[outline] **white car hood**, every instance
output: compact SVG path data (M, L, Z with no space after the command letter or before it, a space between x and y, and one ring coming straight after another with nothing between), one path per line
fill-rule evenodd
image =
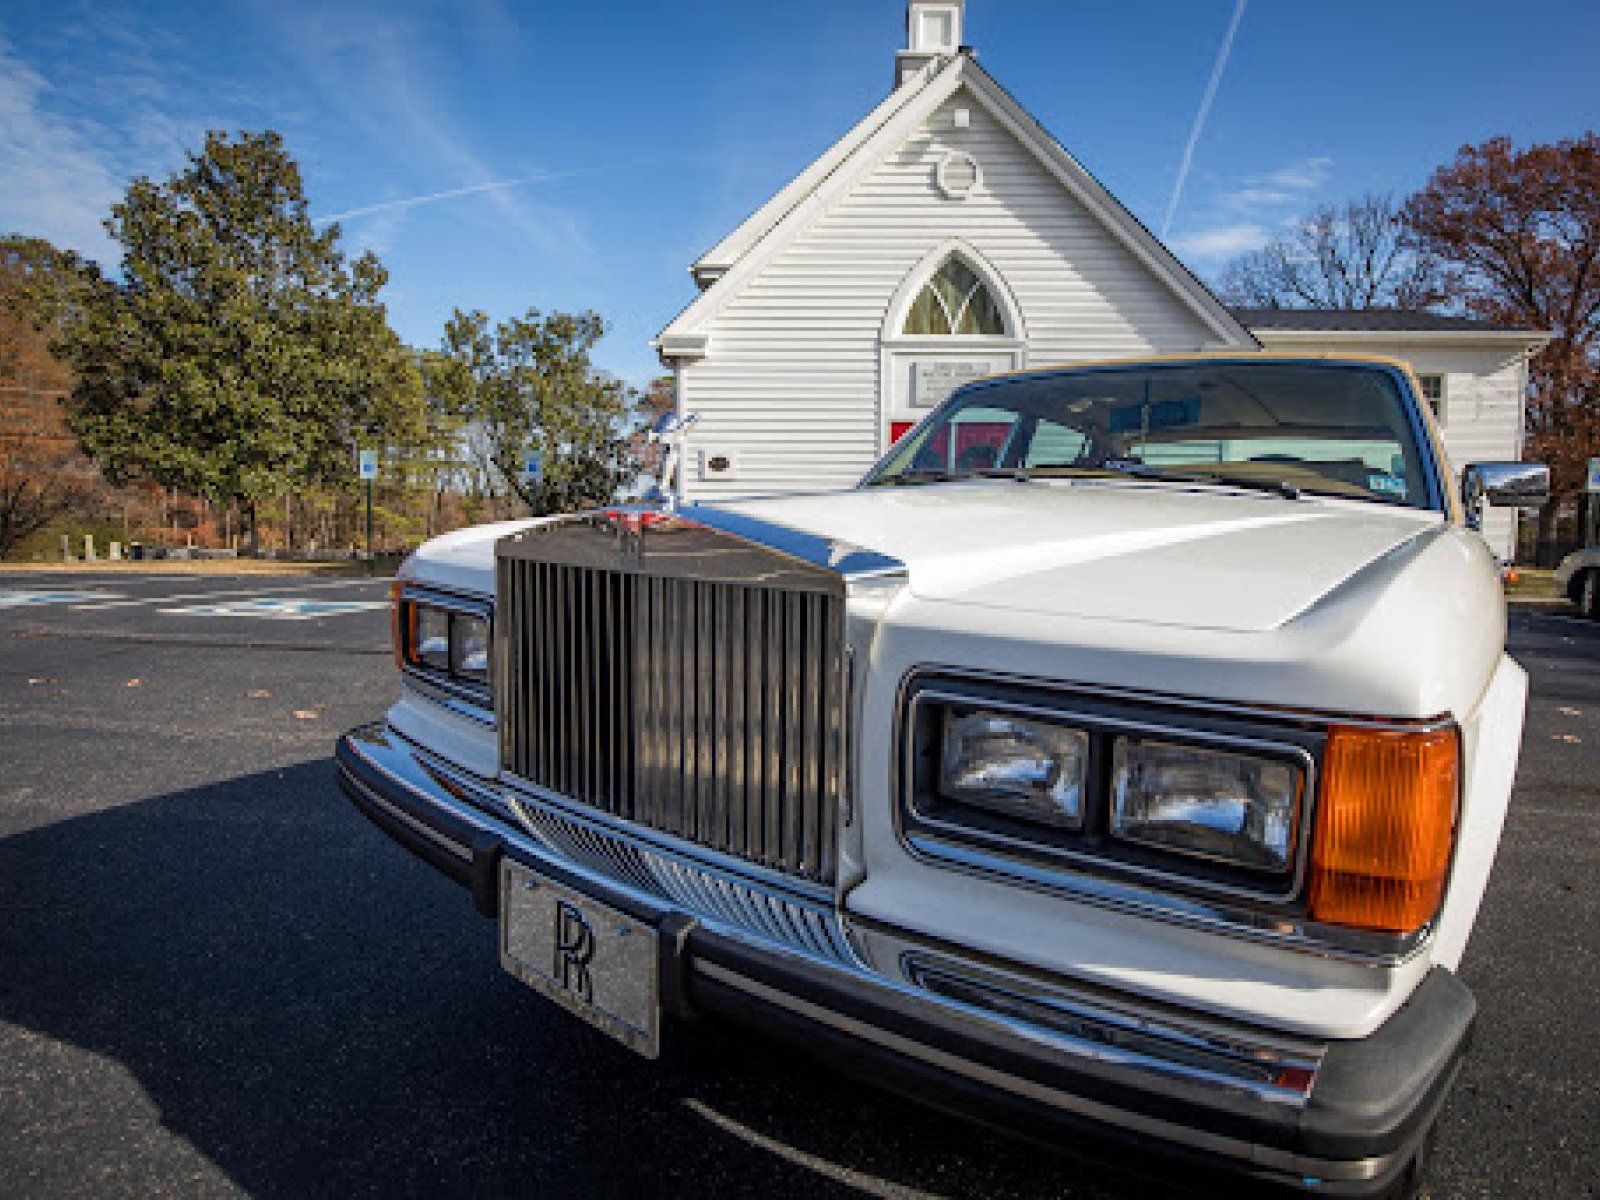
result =
M1382 508L1376 505L1139 483L981 481L717 503L716 507L877 551L906 563L912 591L918 598L1066 616L1244 632L1278 629L1361 568L1442 521L1440 514Z

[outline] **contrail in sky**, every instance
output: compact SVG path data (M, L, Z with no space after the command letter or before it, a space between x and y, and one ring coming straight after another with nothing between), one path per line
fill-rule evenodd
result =
M1247 0L1237 0L1236 6L1193 123L1181 160L1179 169L1162 227L1161 236L1163 240L1167 237L1184 189L1196 146L1202 134L1222 78L1230 59L1236 36L1247 6Z
M534 181L530 178L521 178L480 184L423 195L386 201L314 218L314 223L324 224L396 209L404 209L447 199L505 189L524 183ZM553 176L539 176L538 179L557 178Z

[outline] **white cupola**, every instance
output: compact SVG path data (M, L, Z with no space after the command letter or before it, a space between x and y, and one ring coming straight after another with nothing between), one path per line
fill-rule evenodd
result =
M956 54L962 45L965 0L908 0L907 48L897 54L895 83L898 88L910 76L937 58Z

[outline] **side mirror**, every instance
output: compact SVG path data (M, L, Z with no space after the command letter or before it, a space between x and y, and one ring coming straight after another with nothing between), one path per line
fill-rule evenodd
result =
M1462 473L1462 498L1466 508L1468 523L1473 528L1480 528L1484 503L1496 507L1511 507L1521 509L1539 509L1547 503L1550 495L1550 474L1548 466L1539 464L1501 462L1468 465Z

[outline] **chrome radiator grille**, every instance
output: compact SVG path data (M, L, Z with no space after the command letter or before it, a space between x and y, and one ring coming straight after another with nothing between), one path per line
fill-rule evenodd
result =
M841 588L824 586L821 574L799 576L765 550L689 536L643 548L628 532L590 525L525 540L525 558L502 551L498 562L497 701L503 767L513 776L598 810L793 875L824 883L834 879L837 820L844 785L845 711L844 601ZM610 554L597 554L596 534L616 543Z

